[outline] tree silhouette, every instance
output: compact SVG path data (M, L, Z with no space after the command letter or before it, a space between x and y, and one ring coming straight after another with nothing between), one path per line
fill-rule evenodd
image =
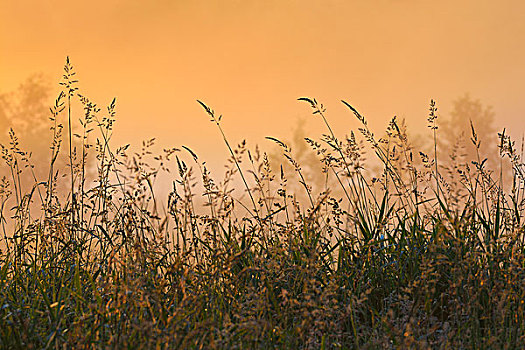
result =
M454 152L456 153L456 161L467 164L473 161L478 161L478 153L481 162L486 158L486 162L488 169L496 170L499 165L497 129L494 124L495 114L490 106L485 106L478 100L474 100L467 94L454 101L454 108L450 114L450 118L440 122L439 139L441 158L448 157Z
M29 77L13 91L0 93L0 143L2 147L2 157L9 165L8 154L16 154L19 159L17 166L21 169L31 166L31 172L24 172L22 178L29 184L34 183L34 176L43 179L47 178L49 166L52 155L51 147L53 142L53 133L50 129L54 123L49 118L53 116L49 109L52 104L52 84L43 74L34 74ZM63 166L67 160L63 157L58 157L57 162ZM3 166L0 175L5 175L10 172Z
M49 105L51 93L51 83L41 74L34 74L25 81L14 91L0 94L0 141L6 142L9 129L13 128L19 137L29 144L30 148L38 149L44 144L48 144L49 140L43 136L42 132L47 135L46 131L49 127L48 116L49 118Z
M440 168L445 171L440 172L445 179L443 185L448 188L452 199L459 203L462 196L466 195L466 189L458 184L462 182L461 177L471 171L477 172L481 171L490 185L507 186L511 184L512 175L509 160L501 158L499 149L500 141L495 124L495 114L490 106L484 106L478 99L474 100L466 94L454 101L454 106L449 118L439 121L438 140L438 156ZM501 176L502 183L499 182Z

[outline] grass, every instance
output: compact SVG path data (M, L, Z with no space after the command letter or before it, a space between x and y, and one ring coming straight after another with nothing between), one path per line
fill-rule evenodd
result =
M467 163L438 161L439 130L435 102L430 103L429 126L434 144L431 155L412 149L403 127L393 118L383 138L375 138L362 114L344 100L347 110L361 122L360 137L353 134L340 141L331 129L325 107L314 99L300 98L328 130L321 140L306 139L319 161L324 183L311 183L288 145L274 138L268 138L282 149L284 167L272 168L268 154L249 150L244 142L236 146L229 142L221 118L203 102L198 101L220 131L231 156L223 180L215 181L204 163L190 148L168 149L157 156L150 151L153 141L145 141L141 152L131 154L126 146L114 150L110 144L116 113L115 99L104 111L77 91L73 67L67 60L63 88L51 110L51 139L48 163L33 165L30 154L22 150L14 132L10 132L10 144L2 147L4 177L0 183L2 237L0 245L0 344L2 348L177 348L231 349L276 348L304 349L403 348L522 348L525 344L525 262L523 234L524 179L522 158L505 132L500 135L500 156L512 164L512 184L503 186L503 169L487 169L481 155ZM163 172L171 174L172 190L165 200L155 189L155 181ZM374 176L365 169L365 144L374 152L382 167ZM80 101L85 111L77 126L71 108L72 101ZM471 142L479 150L479 141L473 126Z

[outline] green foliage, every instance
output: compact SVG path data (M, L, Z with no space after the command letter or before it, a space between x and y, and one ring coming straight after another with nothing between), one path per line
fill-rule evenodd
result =
M266 153L248 148L245 142L235 145L226 139L225 122L206 103L198 101L222 135L230 154L223 180L215 180L203 161L189 148L167 149L156 155L150 150L155 140L144 141L141 151L131 154L126 146L115 149L109 146L115 119L115 100L104 110L75 90L71 64L68 59L62 90L51 109L51 144L46 171L34 173L14 134L2 154L8 174L0 180L1 227L0 254L0 347L5 348L214 348L222 349L259 348L321 349L378 348L522 348L525 344L525 261L523 236L524 184L523 162L505 132L500 133L500 155L510 159L514 181L507 193L477 153L470 166L452 168L458 181L450 182L438 164L437 141L440 137L435 102L431 103L429 126L436 141L433 156L409 143L404 124L392 119L383 138L377 139L368 127L366 118L347 102L342 102L361 123L360 132L338 140L329 124L325 107L314 99L301 98L327 130L320 140L306 139L317 159L324 183L315 191L296 156L284 142L269 137L283 151L283 162L292 166L273 168ZM372 178L367 172L363 158L363 141L369 144L382 166ZM85 108L77 138L72 133L70 103L77 99ZM172 189L166 199L155 190L155 182L162 172L172 177ZM93 180L85 174L90 167L97 170ZM28 171L33 181L21 180ZM306 201L299 200L298 191L306 195ZM70 148L59 147L64 140ZM65 164L55 161L65 156Z

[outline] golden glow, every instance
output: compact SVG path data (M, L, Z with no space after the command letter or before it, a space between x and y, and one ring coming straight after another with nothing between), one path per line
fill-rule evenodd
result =
M436 99L442 113L449 111L452 101L466 92L494 108L499 125L511 128L516 138L524 131L521 121L525 113L525 25L522 16L525 10L525 2L515 1L331 0L276 0L256 1L246 0L170 1L166 0L29 1L1 0L0 5L0 92L12 90L32 73L43 72L57 82L67 54L77 69L81 91L103 106L116 96L118 101L117 140L128 143L156 136L164 146L190 145L206 159L224 155L219 135L195 100L201 99L224 116L224 127L234 143L246 137L254 143L264 144L264 136L288 137L299 117L309 115L311 111L295 99L302 96L315 97L328 107L328 115L336 129L342 134L358 125L338 101L345 98L367 116L373 129L380 131L394 114L407 119L410 127L424 129L429 99ZM308 118L309 129L315 131L320 124L314 118Z

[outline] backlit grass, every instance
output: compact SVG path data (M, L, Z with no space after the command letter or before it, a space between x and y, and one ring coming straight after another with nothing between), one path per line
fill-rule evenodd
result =
M10 133L11 143L2 148L3 163L0 190L2 236L0 246L0 344L2 348L189 348L218 349L288 348L292 349L381 348L524 348L525 255L523 249L524 179L522 158L505 132L500 133L500 158L512 165L511 170L488 169L482 154L463 163L452 162L433 145L427 153L412 148L402 126L394 118L381 139L373 135L364 116L344 100L350 117L359 119L361 128L344 139L337 139L324 106L309 97L299 99L327 129L321 140L305 140L319 160L322 182L309 184L304 166L294 159L293 149L282 141L269 137L282 151L282 167L273 167L266 152L230 143L221 117L202 101L203 112L218 128L231 155L224 176L215 180L203 161L188 147L168 149L160 154L150 154L151 141L145 141L141 152L131 153L127 146L113 149L110 142L116 115L115 100L104 110L77 92L73 67L67 60L61 92L51 109L49 159L36 162L20 146L14 131ZM435 102L431 103L428 122L429 137L436 146L440 138ZM171 192L166 196L155 191L155 181L162 173L169 174ZM379 171L368 171L364 155L375 155L381 167ZM75 116L69 106L80 101L85 114ZM480 142L473 126L471 142L477 150ZM505 172L511 172L511 182L503 183Z

